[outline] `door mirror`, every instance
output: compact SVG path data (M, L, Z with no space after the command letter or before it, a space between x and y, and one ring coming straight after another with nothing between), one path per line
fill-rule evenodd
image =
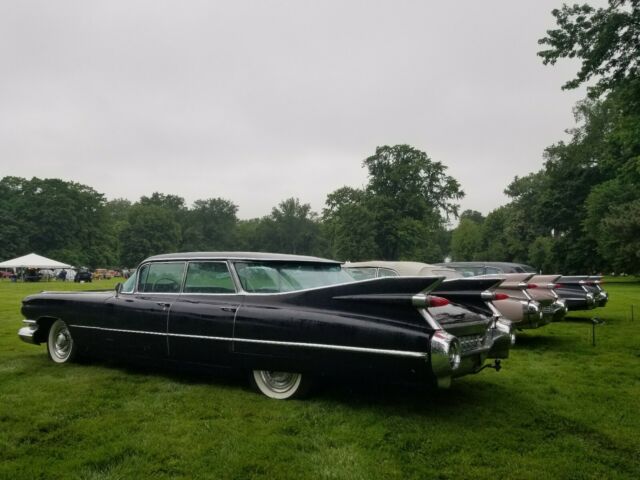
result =
M122 289L122 283L118 282L115 286L116 297L117 296L120 294L120 293Z

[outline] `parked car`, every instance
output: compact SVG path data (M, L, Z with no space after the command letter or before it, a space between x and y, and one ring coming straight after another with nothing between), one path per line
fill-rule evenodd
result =
M526 329L537 328L546 324L553 320L560 320L566 311L564 304L557 302L557 297L541 288L539 292L532 293L530 289L535 289L539 286L526 282L534 275L530 274L517 274L517 276L511 275L482 276L486 278L493 278L501 282L494 291L509 297L491 301L493 307L498 310L498 313L514 323L515 328ZM476 277L464 277L459 271L440 265L434 265L417 262L398 261L394 262L386 261L347 262L342 266L355 278L377 278L383 276L420 276L443 275L448 279L433 290L433 294L440 295L449 288L453 278L478 278Z
M18 331L20 338L29 343L46 343L49 356L55 363L66 363L85 353L113 356L145 357L160 361L240 368L249 371L252 384L261 392L272 398L284 399L300 395L314 375L373 374L377 378L388 375L395 379L411 379L447 387L452 378L482 370L488 358L502 359L508 357L513 331L510 322L462 309L429 292L441 282L443 277L383 278L356 282L342 269L339 262L313 257L260 253L207 253L197 252L160 255L148 258L125 283L108 292L44 292L24 298L22 309L26 325ZM497 281L486 279L473 283L485 289L466 293L478 297L493 295L483 291L496 285Z
M601 276L563 276L558 279L554 290L560 299L564 301L568 310L587 310L606 305L608 298L608 293L601 287ZM468 276L475 275L513 273L537 273L533 267L523 264L504 262L450 262L437 264L455 269Z
M78 269L73 279L75 283L82 282L92 282L93 276L92 272L88 269L84 268L79 268L81 269Z
M483 275L484 278L503 278L503 282L496 291L509 294L511 297L524 302L529 301L534 301L539 308L540 314L539 318L532 316L529 317L529 323L524 325L523 328L537 328L545 325L553 321L559 321L563 319L567 313L567 309L565 301L559 298L555 291L555 283L550 282L560 277L559 275L536 275L529 273L503 273L501 274Z
M562 276L557 281L556 290L561 297L565 299L570 310L586 310L605 306L608 301L608 294L601 286L601 276Z

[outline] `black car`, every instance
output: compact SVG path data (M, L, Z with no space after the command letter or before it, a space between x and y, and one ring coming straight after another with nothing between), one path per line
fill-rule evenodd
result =
M74 282L92 282L92 273L90 270L86 269L79 269L76 273L75 277L74 278Z
M82 354L95 353L111 356L147 357L154 360L246 369L255 387L269 397L282 399L301 394L313 375L358 374L389 375L395 379L405 378L447 386L452 378L481 371L487 358L507 358L513 333L510 323L492 315L485 302L493 296L488 290L497 283L494 279L464 282L464 292L448 291L452 301L428 293L444 279L436 277L383 278L356 282L334 261L312 257L259 253L198 252L161 255L146 259L131 277L113 292L45 292L24 298L22 309L26 325L19 332L20 339L33 344L46 343L50 358L56 363L65 363ZM455 303L456 295L469 301L474 298L478 308L471 310Z

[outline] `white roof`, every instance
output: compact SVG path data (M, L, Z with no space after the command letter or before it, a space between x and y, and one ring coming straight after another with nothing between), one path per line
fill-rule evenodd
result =
M5 261L0 263L0 268L44 268L48 269L63 268L72 268L72 266L64 263L41 256L34 253L31 253L24 256Z
M395 271L401 276L444 276L447 278L454 278L463 277L460 273L453 269L446 267L438 266L419 262L403 261L366 261L362 262L348 262L342 265L347 268L351 267L353 268L364 267L387 268Z

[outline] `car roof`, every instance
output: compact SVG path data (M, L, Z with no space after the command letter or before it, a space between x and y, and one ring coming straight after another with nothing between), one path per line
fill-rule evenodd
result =
M249 260L266 261L289 262L300 262L313 263L334 264L338 265L341 263L333 260L309 256L261 252L237 252L181 252L156 255L148 258L144 261L177 260L193 260L197 259L202 260Z
M483 261L482 261L463 261L459 262L454 262L442 263L436 264L442 266L449 266L450 268L457 267L462 267L485 266L492 267L509 269L516 268L527 269L531 269L536 270L530 266L525 264L510 262Z
M402 261L365 261L363 262L348 262L342 265L346 268L386 268L394 270L399 274L404 276L437 275L450 275L457 276L457 272L453 269L439 265L428 264L420 262Z

